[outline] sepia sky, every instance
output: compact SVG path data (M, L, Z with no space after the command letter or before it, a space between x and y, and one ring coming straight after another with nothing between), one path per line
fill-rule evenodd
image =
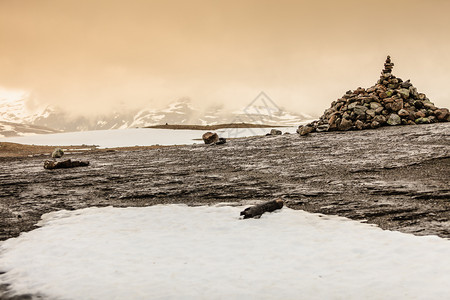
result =
M166 1L138 0L0 0L0 87L4 89L25 91L30 94L31 107L49 104L57 105L76 114L91 115L100 112L145 106L158 107L182 97L189 97L198 106L224 104L231 108L240 108L253 100L263 90L280 106L292 111L320 114L348 90L373 85L378 78L386 55L390 54L395 65L393 74L405 80L409 79L438 106L450 107L450 0L385 0L369 1L343 0L339 1L239 0L218 1L212 0Z

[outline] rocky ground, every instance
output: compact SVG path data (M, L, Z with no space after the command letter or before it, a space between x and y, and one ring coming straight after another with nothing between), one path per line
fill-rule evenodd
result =
M436 235L450 239L450 122L429 125L384 127L374 130L314 133L307 136L295 134L276 136L264 136L233 140L223 145L195 145L126 151L108 151L65 155L73 159L90 160L91 166L71 169L47 170L43 168L44 157L0 157L0 241L17 236L22 232L32 230L43 213L64 209L72 210L92 206L143 206L163 203L210 204L222 202L239 203L273 199L280 196L285 199L288 207L326 214L339 215L376 224L382 228L421 235Z

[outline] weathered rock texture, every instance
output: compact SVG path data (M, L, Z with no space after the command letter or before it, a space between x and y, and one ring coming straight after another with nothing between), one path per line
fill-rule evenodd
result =
M360 87L353 91L347 91L347 93L336 101L332 102L331 107L324 112L320 119L304 126L300 126L297 132L301 135L306 135L312 132L357 130L372 129L388 125L408 125L425 124L450 121L450 114L448 108L438 108L422 93L418 93L417 89L410 83L410 80L405 81L392 75L393 63L388 55L381 76L376 85L366 89Z
M42 158L35 157L21 158L0 158L0 240L16 236L21 232L33 229L43 213L64 209L72 210L94 206L142 206L171 203L185 203L191 205L225 202L247 205L282 197L287 207L325 214L334 214L377 224L383 228L423 235L434 234L450 239L450 123L438 123L429 125L384 127L374 131L328 132L301 138L297 135L266 136L232 140L218 148L203 144L134 151L122 151L87 154L73 154L73 160L90 160L90 167L49 171L42 168Z

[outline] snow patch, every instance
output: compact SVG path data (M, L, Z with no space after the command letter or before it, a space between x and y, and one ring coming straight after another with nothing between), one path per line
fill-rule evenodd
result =
M91 208L74 211L60 211L44 215L39 225L43 227L0 243L0 271L7 272L0 276L0 283L8 283L16 294L41 293L52 298L65 299L443 299L448 297L450 274L450 242L435 236L422 237L387 231L343 218L313 214L284 208L277 212L263 215L261 219L240 220L238 216L243 207L216 206L189 207L182 205L160 205L144 208Z

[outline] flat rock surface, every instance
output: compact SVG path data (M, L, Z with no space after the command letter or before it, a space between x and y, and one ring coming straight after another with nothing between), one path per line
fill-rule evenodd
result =
M374 130L343 132L318 133L303 137L296 134L276 136L262 136L232 140L223 145L194 145L132 151L103 152L90 154L74 154L67 158L90 161L90 167L59 170L45 170L43 166L44 158L0 158L0 241L17 236L24 231L32 230L43 213L63 209L71 210L94 206L144 206L165 203L184 203L192 205L226 202L235 203L266 201L281 197L285 200L288 207L326 214L339 215L376 224L382 228L421 235L436 235L450 239L450 123L428 125L387 127Z

